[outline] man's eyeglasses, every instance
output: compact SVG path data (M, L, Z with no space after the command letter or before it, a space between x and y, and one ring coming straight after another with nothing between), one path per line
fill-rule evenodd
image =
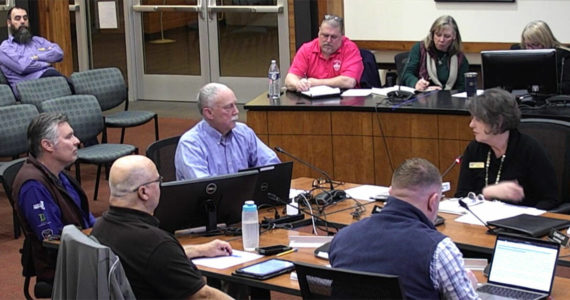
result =
M156 180L154 180L141 184L131 191L132 192L137 192L140 187L144 186L157 182L161 185L163 181L163 176L159 176Z

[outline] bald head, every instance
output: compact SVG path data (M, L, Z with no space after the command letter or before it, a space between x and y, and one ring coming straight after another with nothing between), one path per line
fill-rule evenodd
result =
M110 204L114 206L124 207L141 210L152 214L158 203L160 193L159 180L160 176L154 163L146 157L141 155L130 155L122 157L115 161L111 167L109 180L110 194Z

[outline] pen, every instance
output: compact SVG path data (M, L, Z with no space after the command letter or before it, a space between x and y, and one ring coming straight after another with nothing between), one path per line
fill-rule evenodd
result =
M295 248L293 249L291 249L277 254L276 257L278 257L289 254L295 252L297 252L297 249Z

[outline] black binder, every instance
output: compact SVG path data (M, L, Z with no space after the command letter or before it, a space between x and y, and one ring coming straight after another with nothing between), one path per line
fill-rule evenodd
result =
M502 229L506 229L507 232L522 233L534 237L540 237L549 233L552 228L557 229L570 226L570 220L558 219L540 216L535 216L526 214L522 214L517 216L487 222L490 225Z

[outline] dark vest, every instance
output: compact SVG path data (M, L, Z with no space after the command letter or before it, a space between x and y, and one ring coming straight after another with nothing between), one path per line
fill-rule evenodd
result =
M55 176L33 157L29 157L23 165L17 175L13 184L13 189L12 194L14 201L14 206L23 227L26 238L29 239L32 250L32 256L38 280L52 282L54 276L57 253L54 251L49 251L42 246L42 243L31 229L26 220L20 212L19 201L19 195L21 187L27 180L35 180L39 182L47 188L61 212L62 222L64 225L73 224L83 228L83 219L81 210L85 212L89 212L88 200L86 195L80 186L78 182L66 174L65 175L71 184L78 193L81 199L81 208L76 205L71 197L64 188L59 179Z
M398 275L405 290L406 297L413 299L440 299L439 291L435 290L430 275L430 264L437 244L446 237L437 231L434 226L420 210L405 202L389 196L387 203L380 213L353 224L343 229L334 237L330 249L330 262L333 267L378 273Z

